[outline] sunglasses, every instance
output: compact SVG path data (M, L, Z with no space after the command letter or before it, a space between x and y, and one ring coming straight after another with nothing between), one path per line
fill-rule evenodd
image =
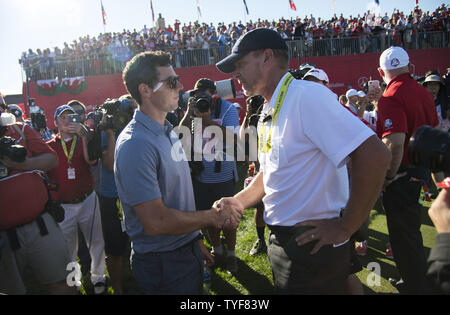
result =
M157 82L153 88L153 92L156 92L164 83L168 83L167 84L170 89L176 89L179 81L179 76L171 76L162 81Z

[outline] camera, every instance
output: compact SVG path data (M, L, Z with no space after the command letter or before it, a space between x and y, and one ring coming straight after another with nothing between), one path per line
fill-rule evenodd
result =
M88 144L88 151L89 159L94 160L101 158L102 154L101 143L101 131L108 130L112 130L116 135L122 131L132 118L134 113L134 105L132 100L126 98L122 99L107 99L103 104L87 115L87 120L93 120L94 124L93 126L94 132L92 138Z
M98 124L98 129L103 130L110 129L118 133L124 128L133 117L134 109L132 105L132 101L128 99L118 100L120 99L108 99L96 110L95 117L96 115L95 121L101 121L104 115L106 119Z
M410 162L416 166L430 170L435 173L438 172L443 172L446 174L450 173L450 136L448 132L444 132L426 125L418 128L409 141L408 154Z
M71 123L80 123L81 121L80 116L77 114L69 114L68 117L68 121Z
M23 146L15 144L15 140L14 139L10 137L5 136L1 138L0 139L0 159L7 157L13 161L19 163L21 163L25 161L27 153L26 149Z
M44 114L42 109L38 106L35 106L31 99L30 101L33 105L30 105L30 116L33 129L38 130L38 131L46 128L47 127L46 122L46 118Z
M15 118L12 114L8 113L2 113L0 117L0 159L3 159L5 156L15 162L21 163L25 161L27 153L25 147L16 144L14 139L10 137L5 136L9 125L13 125L15 122Z
M193 102L194 106L194 108L198 110L200 113L204 113L209 111L211 109L212 103L212 97L205 93L203 93L197 97L194 97L190 98L190 102Z

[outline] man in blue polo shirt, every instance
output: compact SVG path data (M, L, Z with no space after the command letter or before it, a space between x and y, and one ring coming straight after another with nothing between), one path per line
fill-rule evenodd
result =
M236 228L243 212L234 207L213 208L205 211L196 211L192 185L188 163L180 142L171 125L165 118L168 112L177 108L179 92L183 87L171 65L170 55L160 51L137 54L126 66L123 75L124 82L133 99L139 104L131 122L124 128L116 142L114 172L118 194L123 206L126 230L132 242L131 266L134 275L145 294L202 294L203 258L210 259L205 247L201 248L200 229L210 226ZM174 158L174 152L185 159Z

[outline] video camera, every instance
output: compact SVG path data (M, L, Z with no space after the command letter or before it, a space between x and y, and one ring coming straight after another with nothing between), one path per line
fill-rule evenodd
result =
M97 127L102 130L112 129L115 133L119 133L128 123L132 119L134 111L134 108L131 100L127 99L107 99L101 106L96 109L93 119L97 123L95 127ZM105 115L104 122L102 120Z
M88 151L89 159L94 160L101 158L102 154L101 145L101 131L108 130L108 129L113 130L116 135L120 133L133 117L134 111L134 105L132 100L125 98L123 99L107 99L103 104L87 115L87 120L92 119L94 123L93 127L94 131L92 139L88 142Z
M25 161L27 153L25 147L16 144L15 140L11 137L5 136L9 125L13 125L15 122L15 118L13 114L7 113L1 113L0 120L0 159L7 157L13 161L19 163L21 163ZM0 178L7 176L7 168L1 165L0 166Z
M450 173L450 136L448 132L441 131L430 126L421 126L416 131L409 141L408 154L410 162L414 165L423 168L428 169L435 173L438 172L444 172L446 175Z

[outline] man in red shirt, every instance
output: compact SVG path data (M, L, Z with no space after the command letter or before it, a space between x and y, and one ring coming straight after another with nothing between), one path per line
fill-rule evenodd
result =
M76 292L66 284L67 271L69 257L61 229L55 223L55 219L46 210L46 204L48 200L48 191L38 170L46 171L56 166L58 162L55 152L44 143L39 133L29 126L22 123L14 123L14 118L12 114L4 114L6 109L3 99L0 94L0 138L10 137L19 145L25 146L27 153L23 161L9 158L4 155L0 157L0 199L2 203L0 210L0 293L11 294L25 294L27 290L25 284L25 270L30 270L39 283L47 286L49 293L58 294L69 294Z
M62 105L56 109L54 117L58 132L57 136L47 144L57 153L59 161L58 167L53 169L48 172L50 178L59 183L59 190L53 197L62 204L65 211L65 220L59 224L64 234L72 261L76 262L78 246L78 225L84 236L92 259L91 270L91 280L96 294L102 294L105 289L105 259L104 244L98 200L94 188L94 182L90 167L97 162L89 160L87 145L88 141L86 133L80 122L71 122L69 115L76 113L69 105Z
M437 126L439 122L432 95L429 93L410 76L409 56L402 47L390 47L381 54L379 72L387 85L386 89L378 103L377 134L387 146L392 154L391 164L387 172L384 186L383 203L385 209L390 239L395 261L403 281L397 284L400 293L413 294L428 293L425 277L426 273L426 259L423 247L420 229L421 223L421 207L419 201L422 184L421 180L426 180L428 171L411 165L408 156L408 150L409 140L419 126L426 125Z

